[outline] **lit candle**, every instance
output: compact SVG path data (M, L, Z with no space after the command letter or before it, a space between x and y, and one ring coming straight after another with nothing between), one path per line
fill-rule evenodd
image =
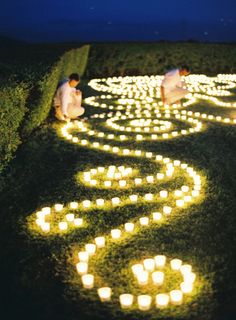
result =
M78 257L81 263L82 262L88 262L89 258L89 253L86 251L82 251L78 253Z
M74 225L77 226L81 226L83 223L83 219L81 218L75 218L74 221Z
M146 270L142 271L141 272L136 274L137 279L139 284L141 285L145 285L149 283L148 282L149 275L148 271L144 271Z
M183 275L190 273L192 270L192 266L190 265L185 264L187 265L183 265L180 267L180 271L182 274Z
M165 190L161 190L163 191L160 191L160 197L163 198L167 198L168 194L169 193Z
M50 223L43 223L41 226L42 230L45 232L49 232L50 230Z
M139 309L143 311L151 309L150 308L151 303L152 299L151 296L147 295L141 295L139 296L138 297L138 303Z
M113 239L117 239L120 238L121 234L121 230L117 229L113 229L112 231L111 229L111 235Z
M62 230L67 230L68 226L67 222L60 222L59 225L59 229Z
M77 209L78 207L78 202L71 202L70 204L70 208L73 209Z
M161 268L163 268L165 266L166 260L166 256L164 255L158 255L154 257L155 262L156 266L156 267Z
M98 294L100 298L100 299L102 302L109 301L110 301L111 295L111 288L109 287L103 287L98 289Z
M162 219L162 214L159 212L154 212L152 213L153 219L154 221L158 221Z
M84 288L89 289L93 288L94 284L94 276L91 274L84 274L83 276L82 274L81 280L82 278L82 283Z
M131 307L133 303L134 297L133 295L129 294L121 294L119 297L120 303L122 308L125 309Z
M132 271L135 276L137 276L139 273L143 272L143 265L141 264L136 264L132 266Z
M85 247L86 253L87 251L90 256L94 254L96 251L96 245L94 244L89 244L91 243L85 245Z
M136 195L130 195L129 197L132 203L133 202L137 202L138 196Z
M63 205L61 204L55 204L55 211L58 212L63 210Z
M80 262L76 264L76 268L78 273L81 275L82 275L86 274L88 270L88 266L87 262Z
M157 272L153 272L152 275L152 279L154 284L158 285L162 285L164 280L164 273L159 271L155 271Z
M181 287L181 291L186 294L192 292L193 288L193 283L187 282L182 282L180 286Z
M97 237L95 238L95 242L98 248L101 248L105 246L105 237L100 236L102 237Z
M145 194L144 199L145 197L145 200L149 201L153 200L153 194L149 193L150 194Z
M49 207L44 207L44 209L43 207L41 211L45 213L45 215L52 213L51 212L51 208Z
M67 221L72 222L74 219L74 214L70 213L71 214L67 214L66 217Z
M103 206L104 204L104 199L97 199L96 202L98 206Z
M111 187L112 183L111 181L107 180L108 181L104 181L104 186L107 187Z
M148 271L153 271L155 267L155 260L153 259L148 258L150 259L144 259L143 264L144 264L144 268Z
M192 272L188 272L184 274L183 273L184 281L185 282L192 283L194 282L196 278L196 274Z
M172 303L173 304L178 305L182 304L183 296L183 294L181 290L172 290L170 293L170 299Z
M118 197L113 198L111 200L113 205L118 205L120 202L120 198Z
M167 307L167 306L169 302L169 295L165 294L157 294L156 297L156 307L159 308L163 308Z
M170 262L170 263L172 270L176 270L175 271L179 270L182 264L182 260L178 259L172 259Z
M185 206L184 205L184 200L180 199L176 200L176 206L181 207Z
M83 207L85 208L89 208L91 205L91 201L87 200L84 200L83 203Z
M134 228L134 223L125 223L125 231L129 232L133 232Z
M141 217L139 220L141 225L143 226L147 226L149 223L149 218L147 217Z
M164 206L163 208L163 212L165 215L169 215L171 213L172 209L172 208L168 206Z

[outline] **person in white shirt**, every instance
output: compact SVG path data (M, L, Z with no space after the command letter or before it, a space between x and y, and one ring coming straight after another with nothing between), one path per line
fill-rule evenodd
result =
M164 105L166 104L170 105L174 103L180 103L180 100L186 96L189 92L188 90L183 88L184 84L186 83L181 80L181 76L185 76L189 74L190 72L189 68L187 66L183 66L179 69L176 69L172 70L165 74L164 78L161 84L161 98Z
M67 80L63 81L61 85L60 84L58 88L55 95L54 100L55 111L56 111L55 115L57 119L62 120L69 122L71 120L69 119L74 119L82 115L85 111L85 110L81 105L82 98L82 94L80 90L76 90L76 88L80 81L80 76L76 73L72 73Z

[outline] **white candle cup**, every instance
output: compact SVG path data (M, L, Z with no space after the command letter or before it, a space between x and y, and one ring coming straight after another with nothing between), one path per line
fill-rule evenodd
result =
M147 295L141 295L139 296L138 297L138 304L139 310L145 311L150 309L152 299L151 296Z
M152 201L153 199L153 194L149 193L150 194L145 194L144 198L145 198L146 201Z
M163 284L164 280L164 273L159 271L155 271L157 272L153 272L152 275L152 279L154 284L159 286Z
M140 178L135 178L134 183L135 181L135 185L139 185L142 184L142 179Z
M91 201L89 200L84 200L83 203L83 207L85 208L89 208L91 205Z
M127 183L126 184L126 180L120 180L119 183L120 188L121 187L125 187Z
M96 202L97 206L103 206L105 202L104 203L104 199L97 199Z
M107 187L111 187L112 183L110 180L106 180L108 181L104 181L104 186Z
M193 283L187 282L182 282L180 286L181 287L181 291L185 294L191 293L193 289Z
M142 272L143 272L144 268L143 270L143 265L141 264L136 264L132 266L132 271L135 276L136 276Z
M160 197L163 198L167 198L168 196L168 192L166 190L162 190L161 192L160 190Z
M50 223L43 223L41 226L42 231L47 232L51 231L50 230Z
M82 278L82 283L84 288L89 289L93 288L94 284L94 276L91 274L84 274L83 276L82 274L81 280Z
M119 297L120 303L122 308L125 309L130 308L132 306L134 298L134 296L130 294L121 294Z
M67 230L68 226L67 222L59 222L59 226L58 224L60 230L63 231Z
M176 206L179 207L183 207L184 205L184 200L180 199L176 200Z
M138 198L138 196L136 195L130 195L130 197L129 197L132 203L133 202L137 202Z
M74 225L77 226L81 226L83 223L83 219L81 218L75 218L74 221Z
M89 253L86 251L82 251L78 253L78 257L81 263L82 262L88 262L89 258Z
M167 215L171 214L172 210L172 208L168 206L164 206L163 208L163 212L166 216Z
M74 214L70 213L66 215L66 218L68 222L72 222L74 219Z
M90 256L94 254L95 254L96 250L96 245L94 244L89 244L91 243L85 245L85 247L86 253L87 251Z
M86 262L80 262L76 264L76 268L79 275L82 275L87 274L88 268L88 263Z
M170 299L172 304L177 305L178 305L182 304L183 298L183 294L181 290L172 290L170 293Z
M98 248L101 248L105 246L105 237L100 236L102 237L97 237L95 238L95 242Z
M153 183L154 181L154 177L152 176L147 176L146 179L148 183Z
M187 273L183 274L184 282L191 283L193 283L194 282L196 278L196 274L192 272Z
M182 264L182 260L178 259L173 259L170 261L171 269L175 271L179 270Z
M55 204L55 211L58 212L62 211L63 209L63 204Z
M157 294L156 297L156 307L162 309L160 308L164 308L168 306L169 302L169 295L165 294Z
M157 268L163 268L165 266L166 262L166 256L164 255L158 255L154 257L155 263Z
M164 178L164 174L162 173L157 173L157 175L156 175L158 180L162 180Z
M140 224L143 226L147 226L149 223L149 218L147 217L141 217L139 220Z
M133 232L134 230L134 223L125 223L125 231L128 232Z
M120 238L121 234L121 230L117 229L113 229L112 231L111 229L111 235L113 239L117 239Z
M143 263L144 265L145 270L149 271L153 271L155 267L155 260L150 258L148 259L144 259Z
M186 265L181 265L180 270L181 274L184 275L191 273L192 270L192 266L191 265L185 264Z
M162 218L162 214L159 212L153 212L152 215L154 221L160 221Z
M44 207L44 209L43 207L41 211L45 213L45 215L52 213L51 212L51 208L49 207Z
M145 271L145 270L137 274L136 275L139 285L147 285L148 283L149 275L148 271Z
M120 202L120 198L116 197L111 199L113 205L118 205Z
M189 187L187 186L182 186L181 189L183 192L188 192L189 191Z
M71 202L70 204L70 208L73 209L77 209L78 207L78 202Z
M111 288L109 287L103 287L98 289L98 293L99 297L102 302L110 301L111 297Z
M39 210L36 214L37 218L39 219L43 219L44 220L46 214L44 212L40 211Z

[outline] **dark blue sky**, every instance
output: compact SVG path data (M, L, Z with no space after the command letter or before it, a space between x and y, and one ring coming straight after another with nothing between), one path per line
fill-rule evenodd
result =
M236 0L121 0L7 0L1 0L0 23L0 34L6 35L33 42L52 41L97 41L148 40L182 40L193 39L209 41L236 41Z

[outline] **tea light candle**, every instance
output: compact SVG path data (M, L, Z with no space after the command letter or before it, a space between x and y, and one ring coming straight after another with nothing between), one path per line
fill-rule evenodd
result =
M78 202L71 202L70 204L70 208L73 209L77 209L78 207Z
M159 212L153 212L152 215L154 221L158 221L162 219L162 214Z
M164 174L160 173L156 173L158 174L156 175L158 180L162 180L164 178Z
M135 181L135 185L140 185L142 183L142 179L140 178L135 178L134 183Z
M187 273L183 274L184 280L184 282L192 283L194 282L196 278L196 274L192 272Z
M112 183L111 181L107 180L108 181L104 181L104 186L107 187L111 187Z
M155 262L156 266L156 267L161 268L163 268L165 266L166 260L166 256L164 255L158 255L154 257Z
M121 187L125 187L126 185L126 180L120 180L119 183L120 188Z
M100 298L100 299L102 302L109 301L110 301L111 295L111 288L109 287L103 287L98 289L98 294Z
M155 271L157 272L153 272L152 275L152 279L154 284L158 285L162 285L164 281L164 273L159 271Z
M104 199L98 199L97 198L96 203L98 206L103 206L104 204Z
M125 223L125 231L129 232L133 232L134 228L134 223Z
M60 222L59 225L59 229L62 230L67 230L68 226L67 222Z
M81 280L82 278L82 283L84 288L89 289L93 288L94 284L94 276L91 274L84 274L86 275L82 275Z
M184 200L180 199L176 200L176 206L179 207L183 207L184 205Z
M91 201L89 200L84 200L83 203L83 207L85 208L89 208L91 205Z
M77 226L81 226L83 223L83 219L81 218L75 218L74 221L74 225Z
M140 310L145 311L150 309L152 299L151 296L147 295L141 295L139 296L138 297L138 305Z
M137 202L138 196L136 195L130 195L130 197L129 197L132 203L133 202Z
M88 263L86 262L80 262L76 264L76 268L78 273L81 275L83 275L87 273L88 269Z
M50 230L50 223L44 223L41 225L42 231L47 232L51 231Z
M67 214L66 217L67 221L72 222L74 219L74 214L70 213L71 214Z
M167 198L168 194L169 193L165 190L161 190L163 191L160 191L160 197L163 198Z
M157 294L156 297L156 307L159 308L163 308L167 307L167 306L169 302L169 295L165 294Z
M190 273L192 270L192 266L190 265L184 264L186 265L182 265L180 268L180 271L182 274L183 275Z
M139 273L143 272L143 265L141 264L136 264L132 266L132 271L135 276L137 276Z
M111 229L111 235L113 239L117 239L120 238L121 234L121 230L117 229L113 229L112 231Z
M88 262L89 258L89 253L86 251L82 251L78 253L78 257L81 263L82 262Z
M144 268L148 271L153 271L155 267L155 260L153 259L148 258L150 259L144 259L143 264L144 264Z
M182 260L178 259L172 259L170 262L170 263L172 270L176 270L175 271L179 270L182 264Z
M169 215L171 213L172 209L172 208L168 206L164 206L163 208L163 212L165 215Z
M191 293L193 289L193 283L187 282L182 282L180 286L181 287L181 291L186 294L189 293Z
M44 207L44 209L43 207L41 211L44 212L45 216L46 215L51 213L51 208L49 207Z
M144 271L146 270L142 271L141 272L136 274L138 282L140 285L144 285L148 284L148 281L149 275L148 271Z
M145 197L145 200L149 201L153 200L153 194L149 193L150 194L145 194L144 199Z
M125 309L131 307L133 303L134 297L132 294L121 294L119 297L120 303L122 308Z
M146 180L147 180L148 183L153 183L154 181L154 177L152 176L147 176Z
M113 205L118 205L120 202L120 198L116 197L111 199Z
M40 211L39 210L36 214L37 218L41 220L42 222L44 219L46 214L44 212Z
M87 251L90 256L94 254L96 251L96 245L94 244L89 244L91 243L85 245L85 247L86 253Z
M102 237L97 237L95 238L95 242L98 248L101 248L105 246L105 237L100 236Z
M63 205L61 204L55 204L55 211L58 212L63 210Z
M149 223L149 218L147 217L141 217L139 220L141 225L143 226L147 226Z
M178 305L182 304L183 296L183 294L181 290L172 290L170 293L170 299L173 304Z

